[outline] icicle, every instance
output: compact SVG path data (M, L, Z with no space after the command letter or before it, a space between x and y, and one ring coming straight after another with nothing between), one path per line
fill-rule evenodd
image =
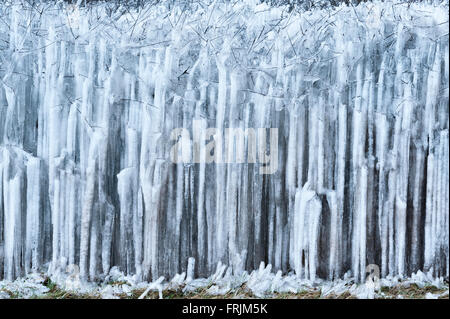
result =
M26 225L26 239L25 262L25 269L27 274L33 270L36 271L40 266L39 262L42 257L41 245L39 245L41 236L42 220L41 216L40 193L40 160L36 158L30 158L27 164L27 202Z

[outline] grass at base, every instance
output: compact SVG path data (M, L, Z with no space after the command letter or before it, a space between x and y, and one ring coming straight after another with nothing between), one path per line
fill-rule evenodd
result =
M424 299L427 293L440 294L439 299L449 299L448 287L442 289L432 286L426 286L422 288L415 284L405 285L400 284L392 287L382 287L375 298L380 299L394 299L398 298L407 299ZM258 298L245 285L224 295L214 295L208 294L208 287L203 287L191 292L183 292L182 289L169 289L162 292L163 299L249 299ZM77 293L62 289L55 283L50 278L46 278L43 284L50 290L42 295L31 296L31 299L101 299L102 297L99 292L87 293ZM330 294L322 297L320 289L316 288L310 288L297 293L274 293L265 297L268 299L355 299L357 298L348 291L338 295L334 294ZM143 294L146 288L132 290L130 294L116 295L121 299L137 299ZM149 291L144 299L159 299L159 291ZM0 291L8 293L11 299L17 299L21 298L17 293L9 291L3 287ZM121 285L121 282L114 282L109 285Z

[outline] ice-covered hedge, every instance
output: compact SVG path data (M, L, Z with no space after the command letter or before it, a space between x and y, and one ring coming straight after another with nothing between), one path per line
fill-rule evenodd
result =
M46 2L32 6L15 0L0 5L0 277L11 279L48 266L51 274L79 264L82 279L93 279L106 275L113 265L141 279L168 278L185 270L189 256L195 258L194 276L210 276L220 261L236 271L256 269L263 260L276 270L295 271L299 278L340 278L349 270L357 280L364 280L368 264L379 265L381 275L406 276L420 269L438 276L448 276L449 113L448 108L449 63L448 6L423 3L369 2L354 6L341 5L330 10L291 11L288 6L272 7L259 1L195 3L190 11L150 3L137 10L125 8L114 10L104 3L84 7ZM269 157L277 169L271 174L260 174L263 163L172 163L169 157L174 128L185 128L192 135L193 123L218 129L217 139L229 128L277 128L276 149L271 148Z

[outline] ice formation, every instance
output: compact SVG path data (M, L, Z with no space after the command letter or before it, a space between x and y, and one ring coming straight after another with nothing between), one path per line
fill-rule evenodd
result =
M359 299L404 298L402 293L406 293L411 286L422 291L422 298L431 299L448 298L448 283L444 282L443 278L435 278L431 271L425 274L419 270L406 280L397 276L380 279L376 284L368 282L364 283L356 283L347 273L343 278L330 281L319 279L313 282L307 279L302 279L293 273L282 276L282 271L272 272L271 264L266 266L263 262L258 269L251 272L243 271L238 274L233 274L233 270L219 263L215 272L207 278L191 278L184 272L176 275L170 280L161 277L150 283L138 281L137 275L126 275L115 266L111 268L110 272L102 283L85 282L64 273L53 274L50 278L41 274L32 273L12 281L4 280L0 282L0 299L21 298L39 298L51 296L52 292L49 289L49 282L58 289L58 296L63 297L115 299L124 298L146 298L150 292L157 292L157 298L172 298L174 293L189 297L196 296L225 296L238 299L251 297L268 298L288 296L299 297L306 294L312 294L317 298L329 298L335 296L350 295ZM414 297L409 294L406 298Z
M113 266L142 282L187 272L190 282L213 274L226 264L234 275L259 268L261 261L273 266L275 286L281 275L294 271L298 280L341 280L347 272L357 281L365 281L367 265L379 265L381 277L406 277L420 270L441 278L449 275L449 110L449 62L448 5L376 1L331 9L289 12L285 7L274 8L256 1L229 3L203 1L186 8L147 5L138 11L121 8L115 11L106 3L84 7L47 3L32 6L15 1L0 4L0 278L10 280L44 269L53 275L76 265L83 280L96 280L107 276ZM170 159L173 128L185 128L192 134L194 122L223 131L227 128L278 128L277 169L273 174L261 174L262 163L173 163Z

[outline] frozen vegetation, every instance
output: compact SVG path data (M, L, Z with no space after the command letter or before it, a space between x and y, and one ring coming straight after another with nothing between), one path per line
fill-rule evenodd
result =
M185 272L175 275L171 280L165 281L162 277L151 283L139 281L136 275L124 275L117 267L113 267L108 275L102 283L82 282L76 276L59 273L50 277L45 275L33 273L13 281L0 281L0 299L20 298L83 299L140 299L208 298L230 298L243 299L252 298L327 299L332 298L347 299L351 298L378 299L407 298L445 299L449 299L449 285L440 278L436 278L430 273L417 272L407 279L402 279L398 276L385 278L365 283L357 283L347 275L340 279L332 281L317 280L313 282L306 279L301 279L294 274L283 276L280 271L273 273L270 265L261 264L258 270L249 273L245 271L238 274L233 274L231 269L219 264L214 274L207 278L200 278L192 279Z
M42 271L55 280L68 273L75 274L87 286L104 281L119 271L136 285L153 282L151 289L162 290L174 276L187 288L206 286L214 293L223 294L243 283L258 295L270 291L297 291L304 284L335 288L366 281L367 269L380 272L381 279L390 282L410 277L440 284L449 276L449 20L448 3L374 1L352 6L293 11L284 6L274 7L254 1L202 1L188 6L145 5L139 9L112 6L108 2L82 6L50 2L32 5L17 0L0 3L0 280L0 286L30 282L20 277L32 278L40 290ZM275 172L261 175L262 162L251 163L246 157L241 163L172 163L173 128L183 128L205 140L217 140L215 154L221 154L221 147L234 149L233 139L226 146L218 143L227 128L278 128L277 145L266 156L277 163ZM194 122L205 128L218 128L218 135L208 136L192 127ZM206 142L192 147L204 151ZM210 286L212 280L220 280L222 284Z

